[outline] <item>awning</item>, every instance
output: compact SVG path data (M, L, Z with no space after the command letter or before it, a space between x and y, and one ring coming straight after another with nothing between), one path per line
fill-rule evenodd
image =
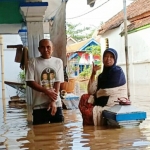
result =
M25 93L25 84L23 83L12 82L8 81L4 81L4 83L17 90L23 93Z

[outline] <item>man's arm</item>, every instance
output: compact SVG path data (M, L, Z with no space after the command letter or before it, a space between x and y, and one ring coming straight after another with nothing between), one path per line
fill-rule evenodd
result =
M54 85L55 92L58 94L60 90L60 82L55 82Z
M50 110L51 108L51 115L54 116L56 114L57 108L55 101L51 101L49 106L47 110ZM54 85L54 89L57 94L59 94L60 86L60 82L55 82Z
M57 95L59 95L53 90L48 90L43 87L34 81L26 81L27 85L33 89L37 91L41 92L48 96L50 99L50 100L55 101L57 99Z

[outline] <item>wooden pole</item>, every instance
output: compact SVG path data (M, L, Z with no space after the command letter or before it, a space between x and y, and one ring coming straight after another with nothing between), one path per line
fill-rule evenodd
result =
M4 79L4 58L3 45L3 39L1 34L0 37L0 44L1 58L1 73L2 87L2 99L5 99L5 92Z
M128 40L127 25L127 17L126 4L126 0L123 0L123 4L124 16L124 30L125 34L124 32L125 47L125 52L126 66L126 70L127 84L127 90L128 94L127 92L128 95L129 100L130 98L130 93L129 78L129 64L128 49Z
M28 48L26 47L22 48L24 49L23 53L24 51L24 60L25 70L25 74L27 69L28 63Z
M4 57L3 42L3 38L1 34L0 37L0 46L1 60L1 73L2 87L2 101L3 111L3 115L4 123L6 123L6 106L5 93L4 78Z
M23 48L23 45L21 44L17 45L7 45L7 48L16 48L20 47Z

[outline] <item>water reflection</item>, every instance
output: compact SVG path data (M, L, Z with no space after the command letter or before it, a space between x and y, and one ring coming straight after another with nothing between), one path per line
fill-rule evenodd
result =
M74 110L64 110L65 122L63 123L52 124L48 124L32 126L31 122L32 118L31 113L27 113L31 109L30 107L24 108L18 107L20 108L12 108L8 107L8 103L7 99L4 106L1 102L0 109L0 141L0 150L26 150L86 150L108 150L112 149L117 150L115 149L124 150L141 150L150 149L150 125L149 112L150 114L149 105L149 100L150 96L147 88L145 89L148 93L141 94L144 89L143 87L140 93L138 86L137 89L135 88L133 93L134 93L131 97L132 103L147 112L147 119L142 123L141 123L139 127L129 128L125 129L125 128L98 127L88 126L82 127L82 118L80 113L78 109ZM84 92L84 90L81 91Z

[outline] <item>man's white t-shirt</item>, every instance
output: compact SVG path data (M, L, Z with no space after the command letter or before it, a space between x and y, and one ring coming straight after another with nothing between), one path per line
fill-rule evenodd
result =
M50 59L43 59L42 57L38 57L36 58L31 58L28 63L28 68L26 74L26 81L35 81L42 86L47 89L51 88L51 83L54 82L64 82L64 81L63 63L61 59L54 57L48 58ZM41 92L35 91L37 90L32 90L33 98L33 102L32 104L33 108L36 106L48 103L50 102L48 96ZM57 107L61 107L62 105L60 96L58 94L58 97L56 103ZM50 73L53 73L54 75L54 79L50 79ZM44 84L45 82L45 86Z

